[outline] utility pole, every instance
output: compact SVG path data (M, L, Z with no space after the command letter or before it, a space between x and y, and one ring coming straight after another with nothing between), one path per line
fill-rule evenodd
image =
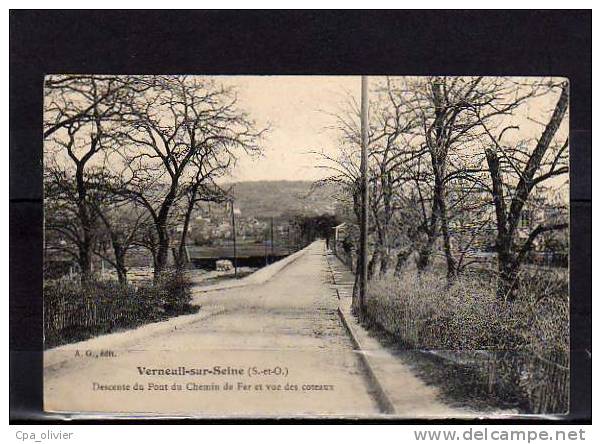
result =
M359 282L358 316L362 316L364 312L365 303L367 295L367 283L368 231L368 210L369 206L368 171L368 127L369 123L368 116L369 109L368 94L368 83L367 76L361 76L361 162L360 166L361 178L361 191L362 195L360 229L360 242L361 264Z
M231 214L232 226L233 248L233 260L234 264L235 276L236 278L238 275L237 258L236 235L235 215L234 208L234 200L232 197L231 204Z
M271 220L270 231L271 243L270 248L271 246L271 260L273 263L274 257L274 231L273 227L274 219L272 215Z
M268 264L268 257L267 238L267 230L266 227L263 231L263 238L264 250L265 262L265 266L269 265Z

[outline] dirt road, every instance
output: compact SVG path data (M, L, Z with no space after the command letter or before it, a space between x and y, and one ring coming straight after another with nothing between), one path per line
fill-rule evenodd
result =
M176 415L244 416L315 415L375 415L378 410L356 353L337 313L338 301L331 287L322 241L308 247L305 253L264 284L196 295L196 302L202 306L197 320L133 340L114 348L89 349L84 341L61 351L68 360L45 367L45 406L47 410L57 411L162 413ZM204 319L200 315L212 310L219 313Z

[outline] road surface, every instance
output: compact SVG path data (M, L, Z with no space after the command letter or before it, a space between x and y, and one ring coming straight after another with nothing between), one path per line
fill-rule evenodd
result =
M45 408L50 411L163 413L171 415L238 416L321 415L372 416L379 411L357 355L337 313L338 300L331 286L323 242L315 242L297 259L264 284L207 293L196 296L196 302L202 305L198 319L162 332L137 337L128 344L89 350L85 342L61 350L67 359L45 368ZM204 319L201 315L210 311L219 313Z

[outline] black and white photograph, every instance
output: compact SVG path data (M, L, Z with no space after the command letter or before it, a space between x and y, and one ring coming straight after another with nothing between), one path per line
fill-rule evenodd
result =
M359 5L331 2L274 5L263 1L243 10L237 2L137 4L107 0L100 6L52 4L51 9L8 10L6 154L8 208L5 323L8 343L8 441L25 444L192 441L255 444L442 442L516 442L532 444L594 441L592 339L594 237L592 203L594 171L592 9L554 9L537 2L506 2L498 9L470 2L396 5L388 2ZM18 8L48 7L27 1Z
M563 415L569 413L570 393L570 133L570 79L561 76L419 75L338 75L68 74L46 74L43 87L43 247L44 411L67 414L96 415L188 416L198 418L509 418L522 415Z

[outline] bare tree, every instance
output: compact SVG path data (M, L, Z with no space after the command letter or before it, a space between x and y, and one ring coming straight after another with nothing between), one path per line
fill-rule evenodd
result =
M480 147L483 141L513 118L514 113L530 100L535 100L549 89L548 81L482 77L432 77L428 78L389 78L380 84L370 107L370 209L372 218L373 250L369 265L370 275L374 275L379 263L380 274L387 274L392 250L397 249L396 274L400 272L408 257L417 250L417 268L423 270L429 266L436 243L440 237L449 281L476 260L471 254L474 244L484 245L490 231L492 191L487 175L490 169ZM333 173L324 180L342 185L346 196L355 196L349 204L357 209L360 202L356 197L358 173L358 107L351 99L345 110L335 115L342 148L338 157L322 154L323 166ZM565 150L564 146L557 149L557 156L548 162L549 171L537 179L536 183L567 171L558 164ZM547 226L533 231L534 237L547 231ZM522 191L516 195L524 197L524 185L515 184ZM514 155L521 150L516 148Z
M128 95L133 86L122 78L115 76L77 75L51 75L46 78L44 84L45 105L44 114L44 139L48 139L55 133L82 123L97 121L99 109L109 104L114 107L121 99L123 95ZM139 85L137 89L142 90L145 86Z
M428 266L436 238L440 232L447 269L447 276L450 281L457 275L457 263L456 252L452 244L451 220L453 216L452 208L459 209L453 199L463 200L459 195L449 196L448 190L455 181L473 179L483 171L481 160L473 156L475 144L483 137L481 122L487 122L491 125L502 116L509 115L530 97L535 96L539 84L533 83L521 88L516 88L514 83L503 78L481 77L432 77L428 78L405 78L394 82L392 94L403 97L412 107L421 129L420 137L415 138L416 155L427 154L429 166L420 165L420 170L431 175L431 197L428 215L429 220L422 226L427 238L422 245L418 262L418 268L423 269ZM477 192L478 185L475 181L473 192Z
M392 94L389 83L378 84L370 104L369 169L370 214L371 218L370 231L373 247L368 266L368 277L372 278L379 268L380 275L385 275L389 270L392 256L393 234L392 220L398 208L397 195L405 177L401 171L408 145L414 136L412 132L415 128L416 120L402 97L398 97ZM336 122L334 128L340 135L341 150L338 157L328 156L321 152L321 158L324 162L320 167L328 169L332 174L324 180L341 185L345 188L347 196L352 196L352 204L357 220L360 214L359 173L359 155L360 142L359 111L357 104L350 98L344 110L334 115Z
M416 133L418 120L405 96L395 94L388 77L386 81L377 86L374 102L371 106L372 133L370 141L371 162L372 166L370 173L373 178L373 197L370 201L377 238L376 248L368 269L369 275L373 275L378 261L380 275L384 277L390 268L392 257L393 238L397 235L393 221L396 213L403 208L405 195L404 190L405 185L410 179L407 173L406 164L414 159L415 153L412 146Z
M123 158L123 168L118 175L122 181L115 191L127 195L149 211L156 231L156 248L155 275L159 274L166 268L172 235L168 227L172 211L178 201L191 191L185 184L195 177L206 158L218 155L234 163L239 152L254 153L259 152L258 141L265 130L258 130L246 114L238 109L235 91L220 86L210 79L184 76L162 76L154 79L152 87L137 96L128 105L127 120L115 138L116 148L115 152Z
M557 87L560 92L553 110L547 121L541 134L533 147L528 142L507 144L503 140L504 134L513 129L519 129L514 126L506 126L495 134L483 120L479 121L491 141L485 148L486 159L491 183L491 192L495 209L497 234L496 245L498 260L499 283L497 293L499 297L510 300L515 299L518 286L518 274L521 265L532 248L535 241L542 234L550 231L564 229L568 226L566 221L541 222L527 236L520 244L517 234L520 221L534 188L558 176L568 174L567 156L568 148L568 139L556 142L558 132L568 110L569 92L567 81Z
M140 238L141 228L148 222L149 216L148 212L135 203L124 199L111 193L105 196L96 203L95 210L102 224L98 231L98 240L95 245L94 253L107 262L115 269L119 283L123 285L127 285L127 275L126 256L131 247L140 244Z
M56 167L51 167L47 165L44 172L45 220L45 243L53 249L69 256L78 264L79 268L84 273L84 280L90 280L92 271L91 266L92 243L95 232L95 222L90 218L86 218L87 230L83 231L80 219L81 212L79 198L73 176L63 169Z
M58 227L58 218L48 224L48 228L59 232L76 246L82 281L90 280L92 272L92 258L96 217L92 205L95 198L89 187L89 174L98 167L94 164L101 157L106 124L121 115L122 110L121 101L132 91L125 89L123 82L117 82L114 77L94 76L53 76L46 78L44 121L45 153L48 174L44 178L50 181L47 187L47 198L62 200L64 209L71 208L73 219L66 221L65 227Z
M230 199L227 192L212 181L209 185L206 178L201 173L199 168L199 173L195 180L186 187L184 192L185 198L183 204L181 232L178 247L175 251L175 262L177 268L183 268L188 260L186 253L187 242L192 214L200 203L205 202L223 203Z

